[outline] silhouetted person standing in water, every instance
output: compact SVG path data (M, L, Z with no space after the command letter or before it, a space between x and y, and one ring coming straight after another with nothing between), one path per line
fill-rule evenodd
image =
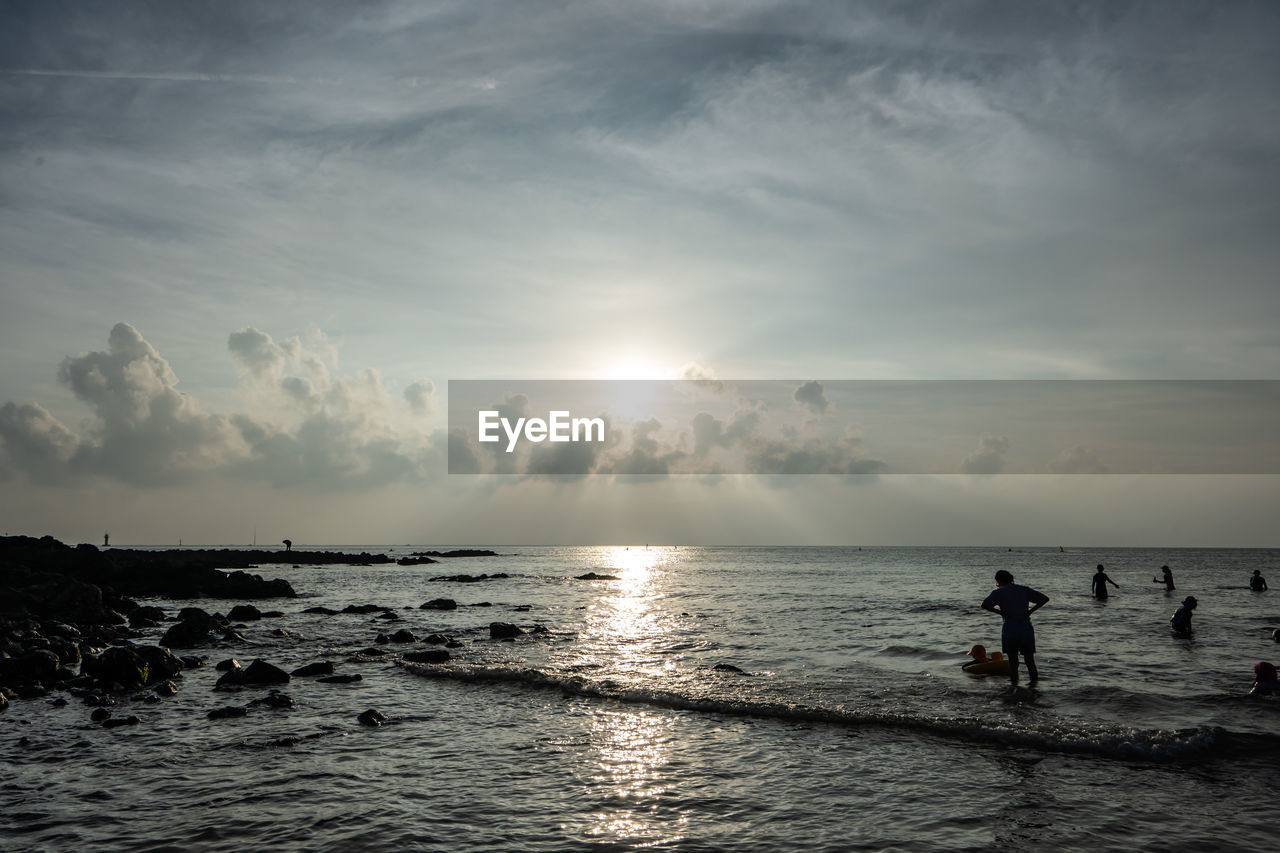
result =
M997 586L981 604L982 608L1000 615L1003 620L1001 640L1003 653L1009 658L1011 686L1018 687L1018 655L1025 655L1030 682L1035 683L1039 677L1035 661L1035 636L1030 616L1050 600L1045 594L1026 586L1014 584L1013 575L1006 570L1000 570L995 575Z
M1192 634L1192 613L1198 605L1198 600L1193 596L1188 596L1172 617L1170 621L1171 628L1175 634L1186 637Z
M1165 565L1161 567L1163 577L1153 578L1153 583L1164 583L1168 592L1174 591L1175 587L1172 573L1169 565Z
M1092 579L1092 593L1095 598L1103 601L1108 598L1108 591L1105 584L1110 583L1118 589L1118 584L1111 580L1106 573L1102 564L1098 564L1096 572Z
M1269 588L1264 577L1260 574L1260 570L1255 569L1250 580L1250 586L1253 591L1265 591Z

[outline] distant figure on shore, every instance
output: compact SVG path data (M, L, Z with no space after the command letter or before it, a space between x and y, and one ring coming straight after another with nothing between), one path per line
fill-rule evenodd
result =
M1268 587L1265 577L1260 574L1260 570L1255 569L1250 580L1250 586L1253 591L1266 591Z
M1173 631L1180 636L1189 636L1192 631L1192 612L1198 605L1197 598L1189 595L1171 618L1170 624Z
M290 551L293 543L290 539L284 539L282 541L286 548L286 551Z
M1098 564L1095 574L1092 579L1092 594L1096 599L1104 601L1108 598L1108 591L1105 584L1109 583L1119 589L1118 585L1106 575L1103 564Z
M104 533L104 538L103 547L109 547L109 533Z
M982 602L981 607L1002 617L1003 622L1001 638L1003 652L1009 661L1011 686L1017 687L1019 655L1025 656L1030 682L1038 681L1038 671L1035 661L1035 636L1030 616L1050 600L1045 594L1026 586L1015 584L1013 575L1005 569L995 573L997 587Z
M1261 661L1254 666L1255 682L1248 695L1280 695L1280 683L1277 679L1277 669L1272 663Z
M1161 567L1163 577L1153 578L1153 583L1164 583L1166 587L1166 592L1174 591L1175 587L1172 573L1169 565L1165 565Z

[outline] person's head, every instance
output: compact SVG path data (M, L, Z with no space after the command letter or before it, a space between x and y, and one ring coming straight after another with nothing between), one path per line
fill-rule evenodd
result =
M1166 574L1170 574L1171 570L1169 566L1165 565L1161 567L1161 571Z
M1184 599L1185 600L1181 603L1189 609L1194 609L1197 607L1198 603L1197 599L1193 596L1189 596Z
M975 644L966 655L973 657L976 662L985 662L987 659L987 653L984 646L980 644Z
M1254 576L1259 576L1260 574L1260 570L1256 569L1252 572Z
M1269 662L1261 661L1255 664L1254 671L1256 680L1260 682L1277 682L1277 670L1275 666Z
M1096 568L1097 571L1100 572L1104 571L1104 567L1102 564L1098 564Z
M1013 575L1008 570L1000 570L995 573L995 581L1001 586L1013 583L1014 579Z

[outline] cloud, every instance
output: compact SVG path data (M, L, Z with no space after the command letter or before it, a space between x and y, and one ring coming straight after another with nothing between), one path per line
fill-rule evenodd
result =
M435 385L431 380L423 378L415 381L406 387L403 395L415 415L429 415L435 410Z
M797 388L793 395L793 400L799 405L807 409L815 415L822 415L826 413L830 404L825 397L823 385L816 381L808 381Z
M427 480L441 473L447 436L441 431L428 436L395 428L391 401L376 370L362 370L353 375L332 375L325 361L336 364L336 351L322 338L316 350L308 350L294 337L278 345L265 333L250 327L230 335L229 349L260 395L271 394L301 419L278 421L262 413L240 412L227 415L205 412L195 399L177 390L178 377L167 362L133 326L120 322L110 332L107 349L64 359L58 376L95 414L85 435L80 437L38 404L5 403L0 409L0 441L8 470L20 470L35 482L57 482L80 476L103 476L138 485L169 484L216 476L265 481L281 487L304 485L326 488L361 487ZM309 375L282 375L293 365Z
M1077 445L1064 449L1052 460L1047 464L1047 469L1050 473L1063 474L1107 474L1109 470L1097 453L1083 446Z
M1011 444L1006 436L983 433L976 449L964 457L960 466L962 472L968 474L998 474L1002 469L1004 462L1004 455Z

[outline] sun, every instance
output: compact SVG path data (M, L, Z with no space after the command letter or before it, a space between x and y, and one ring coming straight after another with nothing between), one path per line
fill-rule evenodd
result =
M656 380L669 378L669 371L659 366L656 361L645 356L629 355L616 358L605 362L600 371L600 378L608 380Z

